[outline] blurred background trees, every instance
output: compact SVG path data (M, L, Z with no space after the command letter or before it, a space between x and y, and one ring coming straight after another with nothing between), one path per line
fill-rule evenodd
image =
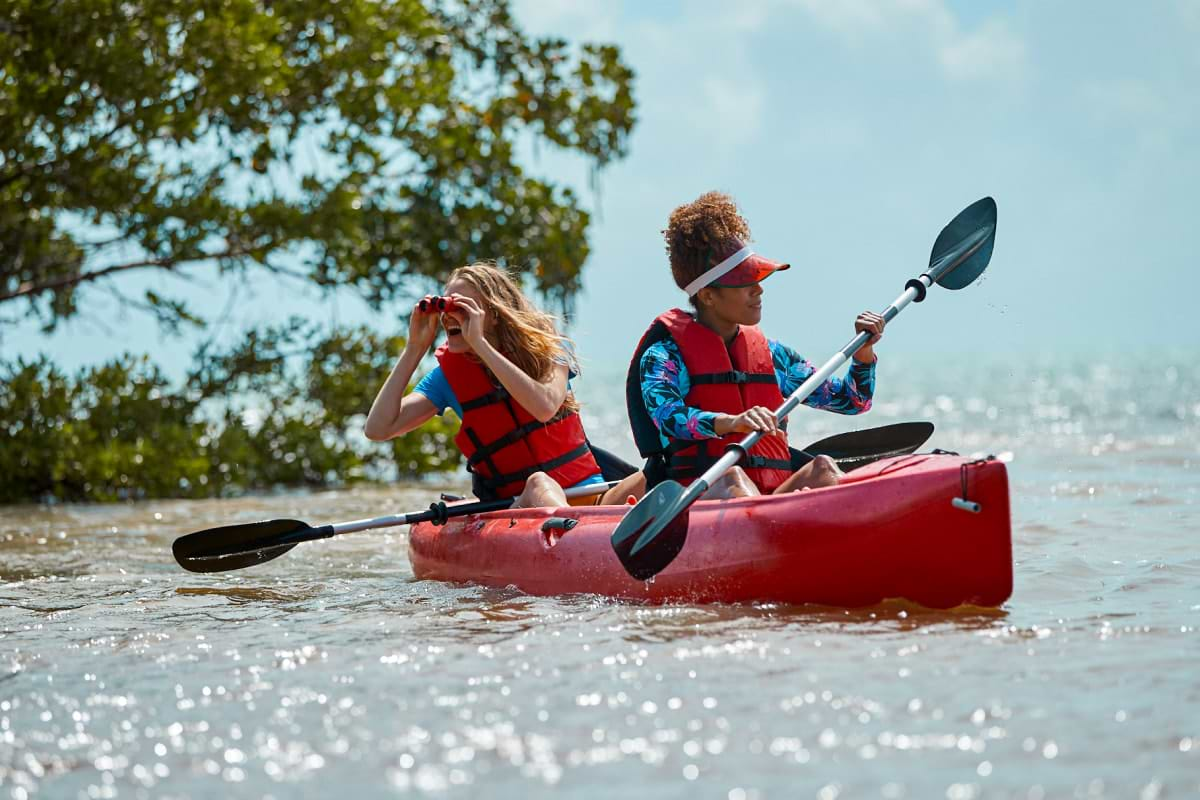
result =
M633 74L612 46L530 38L523 33L504 0L296 0L285 3L268 0L13 0L0 9L0 311L38 319L47 331L85 310L90 293L99 292L158 319L165 331L207 323L186 297L128 289L127 275L156 271L232 282L263 271L325 287L353 287L376 309L411 297L414 280L439 279L455 266L486 257L526 272L529 286L568 309L588 254L588 215L571 189L527 173L519 153L541 142L578 154L598 169L624 155L634 121ZM228 351L201 348L185 382L174 386L150 360L131 356L68 376L46 361L3 363L0 394L0 500L212 494L281 484L323 485L385 473L418 474L454 463L446 431L400 446L371 450L349 426L367 408L401 343L366 330L334 329L298 321L255 330Z
M147 357L127 356L69 377L46 360L0 364L0 429L6 436L0 455L0 503L27 500L114 500L147 497L208 497L283 486L316 487L444 472L460 463L452 441L457 425L437 417L416 437L368 447L361 433L362 408L389 371L400 340L360 328L324 333L314 326L295 319L287 325L250 331L236 347L219 353L202 349L184 385L174 387Z

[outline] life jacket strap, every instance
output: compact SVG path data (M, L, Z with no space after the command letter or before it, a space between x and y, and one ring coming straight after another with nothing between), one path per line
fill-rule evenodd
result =
M493 391L461 404L461 408L464 414L469 411L506 401L510 395L502 386Z
M474 472L473 465L481 460L486 462L489 471L493 474L499 471L491 456L495 449L488 449L488 446L483 443L481 439L473 428L464 427L465 432L475 448L475 451L468 461L466 467L469 472Z
M776 374L756 373L749 373L738 370L716 373L703 373L689 376L689 381L692 385L709 384L734 384L738 385L750 383L773 384L777 382Z
M542 463L510 473L495 474L491 476L483 476L471 470L485 487L494 491L509 484L526 480L536 472L549 472L584 456L589 454L590 450L586 442L576 448L547 462Z
M670 461L669 470L673 477L691 477L702 473L718 461L724 454L717 456L705 454L700 454L695 456L673 456ZM791 464L790 460L774 459L757 455L747 455L740 462L740 466L751 469L767 469L791 471Z
M471 429L472 441L476 448L475 452L470 456L467 462L468 469L482 461L488 461L491 467L490 455L521 440L533 432L549 426L563 420L572 413L562 409L552 418L545 422L536 420L513 429L494 441L483 445Z

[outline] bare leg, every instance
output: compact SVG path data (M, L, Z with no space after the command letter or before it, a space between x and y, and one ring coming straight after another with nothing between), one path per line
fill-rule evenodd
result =
M555 508L568 506L568 502L563 488L544 472L537 472L529 477L521 494L514 503L513 508L551 507Z
M833 459L825 455L819 455L794 473L779 486L775 489L774 493L779 494L797 491L809 488L819 488L837 485L844 474Z
M702 495L700 499L721 499L756 496L761 494L758 488L749 478L741 467L735 466L731 468Z
M626 503L629 496L639 500L646 492L646 479L644 473L640 470L621 480L617 485L606 491L597 504L602 505L621 505ZM587 504L596 498L579 498Z

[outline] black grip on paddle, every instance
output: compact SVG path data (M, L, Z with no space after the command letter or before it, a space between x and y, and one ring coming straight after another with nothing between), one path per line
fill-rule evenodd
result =
M739 461L745 460L749 454L745 446L740 442L735 442L727 445L723 450L727 453L733 451L738 451L740 454Z
M927 288L923 281L918 278L914 278L909 280L905 285L905 289L912 289L916 290L917 294L913 302L920 303L925 299L927 292Z
M314 540L319 539L330 538L337 534L336 533L333 525L326 525L319 527L310 529L310 532L307 532L306 539Z
M445 502L435 502L430 505L430 513L433 515L428 519L433 525L438 526L445 525L448 520L447 506Z

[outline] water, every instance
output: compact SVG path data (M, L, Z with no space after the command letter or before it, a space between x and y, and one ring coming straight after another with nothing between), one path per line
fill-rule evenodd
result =
M952 382L932 367L880 374L888 392L872 415L859 422L808 412L794 422L797 440L860 426L926 417L939 426L931 447L1011 454L1015 566L1014 597L999 611L937 612L896 604L852 611L771 605L645 607L590 597L532 598L514 592L413 581L402 528L306 544L261 569L207 576L184 573L170 560L169 543L179 533L234 521L289 515L318 524L425 506L434 490L428 487L102 507L9 508L0 519L0 797L352 797L418 793L454 797L595 796L869 798L1183 797L1200 794L1200 557L1197 553L1200 446L1200 358L1180 358L1137 370L1119 362L1033 364L994 362L959 366ZM595 379L588 409L596 438L628 453L609 408L619 384Z

